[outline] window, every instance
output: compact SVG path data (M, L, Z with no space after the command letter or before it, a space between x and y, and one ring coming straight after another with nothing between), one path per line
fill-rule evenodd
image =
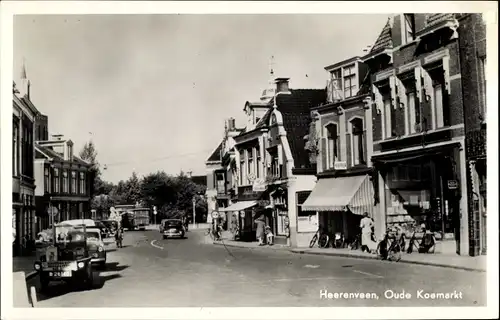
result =
M260 178L260 167L261 161L260 148L257 148L256 151L256 160L257 158L256 165L256 177L259 178Z
M243 185L243 173L244 171L245 157L243 149L241 152L240 150L240 170L239 168L240 178L239 176L240 185Z
M355 64L352 65L344 68L344 99L346 99L355 96L357 92L356 77L355 68Z
M80 172L79 174L80 178L79 182L80 184L80 189L79 187L80 194L86 194L86 187L85 178L85 174L84 172Z
M77 176L75 171L72 171L71 174L71 192L72 194L76 194L77 192Z
M54 174L53 178L54 178L53 188L53 192L58 193L60 192L60 180L59 169L57 168L54 169Z
M19 174L19 124L18 120L14 117L13 126L13 147L12 151L13 171L13 175L16 176Z
M248 174L249 182L252 182L250 178L253 175L254 169L253 153L253 149L248 149L247 152L248 156L247 174Z
M68 193L69 191L68 186L69 182L68 177L68 172L67 170L63 170L63 193Z
M352 131L352 147L353 165L365 164L364 153L364 141L363 136L364 138L363 119L356 118L351 121Z
M479 68L480 96L481 97L480 110L484 121L485 119L486 121L486 101L487 103L486 88L487 84L486 77L486 57L483 57L479 59Z
M271 163L271 175L275 177L280 177L280 173L279 158L276 149L276 152L271 155L272 162Z
M326 126L327 134L327 168L333 168L334 166L335 161L338 161L339 155L339 137L338 128L336 124L331 123Z
M393 110L391 101L389 97L384 98L384 114L385 120L384 118L385 126L385 138L388 138L393 137L393 128L395 125L395 113Z
M45 168L44 171L44 190L49 191L50 189L50 173L49 168Z
M414 14L404 14L404 23L403 44L409 43L415 39L415 19Z
M407 102L409 117L409 133L412 134L418 132L420 132L419 128L420 126L420 112L419 108L416 104L416 96L414 91L412 92L407 92Z
M439 83L433 86L434 92L435 114L436 116L436 128L440 128L444 126L443 104L443 90L442 85Z

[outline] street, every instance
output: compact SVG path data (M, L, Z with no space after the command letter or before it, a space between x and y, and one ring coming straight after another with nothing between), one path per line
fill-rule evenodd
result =
M486 302L485 283L487 274L428 266L401 264L370 260L295 254L285 250L265 248L248 249L219 246L203 243L204 231L189 231L186 239L162 239L158 231L125 232L124 248L109 252L107 269L100 272L101 286L95 290L71 292L65 284L55 284L49 297L38 293L38 307L297 307L376 306L484 306ZM449 293L448 299L433 299L428 293ZM34 278L28 285L35 285L39 282ZM392 293L392 299L385 298Z

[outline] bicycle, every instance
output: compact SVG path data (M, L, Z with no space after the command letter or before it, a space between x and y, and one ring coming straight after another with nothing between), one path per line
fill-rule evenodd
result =
M404 232L397 240L395 236L391 236L392 230L387 230L383 240L377 245L377 252L379 256L380 256L382 260L396 261L397 262L401 260L402 246L404 249L405 243L404 236L405 238ZM391 240L392 237L392 242Z
M313 248L316 243L317 241L318 243L318 247L323 248L327 247L329 243L329 236L321 230L324 229L320 226L315 234L311 240L309 244L309 248Z
M349 241L348 239L347 244L347 248L350 250L358 250L361 246L361 234L357 234L353 239Z

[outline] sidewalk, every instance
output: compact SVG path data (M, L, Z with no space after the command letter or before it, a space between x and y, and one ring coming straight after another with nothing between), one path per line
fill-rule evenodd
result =
M409 254L403 253L400 263L425 265L479 272L486 272L487 256L480 256L476 257L442 254L421 254L417 253ZM381 260L376 254L365 253L359 250L339 249L327 248L329 249L313 248L291 248L283 245L263 246L258 246L258 243L252 242L243 242L228 240L224 237L223 241L213 242L214 245L225 245L228 247L234 247L254 249L270 250L287 250L293 253L300 254L311 254L318 255L335 256L352 258ZM382 261L386 263L392 263L388 261Z

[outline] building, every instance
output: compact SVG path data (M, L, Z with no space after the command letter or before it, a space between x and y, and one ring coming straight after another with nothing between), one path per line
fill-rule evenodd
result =
M255 241L255 218L263 218L274 234L276 243L296 245L297 198L300 192L311 190L314 185L316 169L304 148L305 142L304 137L308 134L311 108L325 101L327 92L323 89L289 89L289 78L277 78L272 81L258 102L246 102L244 109L247 116L247 126L244 131L232 137L234 141L234 161L230 152L226 162L232 170L232 178L228 183L237 187L228 207L219 209L219 212L228 212L237 217L242 241Z
M91 198L91 187L93 183L93 179L90 170L91 164L74 155L73 144L71 140L64 139L63 135L54 135L52 140L36 141L35 148L36 152L35 165L36 189L36 211L42 228L48 227L53 221L50 212L54 212L54 222L71 219L91 218L90 202ZM41 117L42 121L36 126L43 132L48 132L46 118ZM44 136L41 132L38 136Z
M34 154L35 120L39 113L37 109L30 99L30 82L27 78L25 68L23 67L20 86L13 85L13 130L12 134L13 138L12 143L12 174L13 178L12 193L13 210L12 215L13 243L13 256L27 254L29 250L27 247L30 241L34 239L37 231L37 221L35 217L35 189Z
M486 26L480 14L463 14L458 16L459 49L460 55L460 74L468 76L461 77L462 83L462 96L465 122L467 173L467 193L469 229L469 255L474 256L486 253L486 152L486 124L487 120L486 113Z
M359 234L359 225L365 211L378 223L382 220L378 217L371 161L373 142L372 115L368 69L358 56L324 67L329 75L327 90L328 94L327 103L312 108L313 119L307 148L317 160L317 182L312 192L302 194L297 224L298 246L307 246L318 229L319 225L323 226L323 230L331 235L342 233L347 240Z
M399 14L390 18L369 53L361 59L370 67L373 107L373 149L372 162L377 174L379 210L377 235L385 233L385 228L399 226L407 235L411 234L422 224L433 231L438 241L437 252L456 252L463 255L469 254L469 228L467 189L467 175L464 120L464 107L458 34L459 22L455 14L434 14Z
M221 179L220 174L218 175L222 170L221 161L221 157L222 141L208 158L205 163L206 167L207 180L206 185L206 191L205 195L207 202L207 222L212 224L213 213L218 209L217 200L217 178Z

